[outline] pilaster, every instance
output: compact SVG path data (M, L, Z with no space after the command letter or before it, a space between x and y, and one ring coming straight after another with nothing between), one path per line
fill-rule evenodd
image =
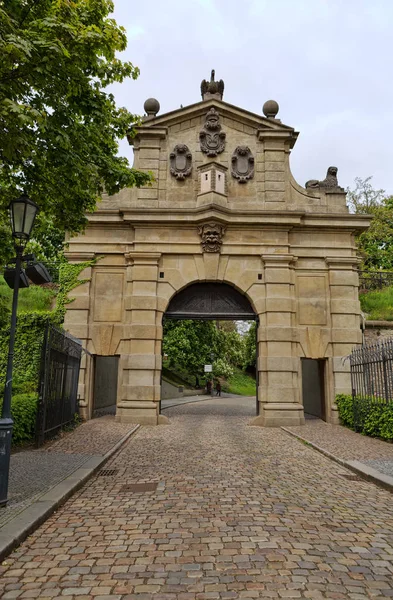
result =
M157 283L159 275L159 262L162 254L151 252L132 252L125 255L127 266L125 305L126 312L125 319L125 352L120 364L121 373L120 380L121 384L116 419L121 422L136 422L148 425L155 425L158 421L158 411L160 396L161 349L162 331L162 312L157 309Z
M296 309L294 290L294 265L297 259L291 254L265 254L261 256L264 264L264 278L266 289L266 312L259 315L260 321L258 336L258 345L259 357L258 361L259 381L258 396L260 404L259 416L252 423L267 426L303 424L304 420L303 407L300 402L298 386L297 349L298 336L294 323L294 316Z

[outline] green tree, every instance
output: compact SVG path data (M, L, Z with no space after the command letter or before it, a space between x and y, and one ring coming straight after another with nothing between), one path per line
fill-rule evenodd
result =
M246 369L256 369L256 329L257 325L255 321L253 321L248 331L245 336L244 341L245 346L244 353L244 357L243 368Z
M211 354L214 353L215 357L218 358L218 331L213 321L191 320L166 320L164 327L163 352L168 355L170 368L178 365L187 370L191 375L198 376L202 376L204 372L204 364L211 364Z
M354 190L347 189L347 195L348 203L352 211L358 214L369 214L373 217L369 229L360 234L357 239L358 250L362 261L362 269L371 271L380 270L393 270L393 197L387 197L384 190L375 190L370 183L372 177L365 178L367 179L356 178Z
M386 196L386 193L384 189L375 190L371 184L372 176L370 176L364 179L357 177L355 179L355 185L354 189L347 188L347 201L351 212L359 214L368 214L380 205Z
M104 190L111 195L125 187L145 185L151 181L151 176L131 168L126 158L118 156L118 140L127 135L133 135L133 127L140 120L124 108L117 107L113 95L104 91L108 85L131 77L136 79L140 71L130 63L121 61L116 55L127 47L126 31L109 16L113 9L112 0L4 0L0 5L0 256L3 262L12 251L9 234L7 208L9 201L24 190L41 208L40 222L35 232L36 239L44 248L58 249L65 231L75 233L83 230L86 222L85 213L93 211Z

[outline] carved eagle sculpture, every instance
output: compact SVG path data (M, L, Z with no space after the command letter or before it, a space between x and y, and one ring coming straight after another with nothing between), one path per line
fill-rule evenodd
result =
M328 168L326 177L323 181L315 180L310 180L306 182L305 187L313 189L314 188L336 189L342 191L343 191L343 188L339 186L337 176L338 171L337 167L332 166Z
M223 97L224 88L224 84L223 80L215 81L215 70L211 70L211 77L210 82L204 79L201 83L201 91L202 99L204 99L205 94L209 93L210 94L218 94Z

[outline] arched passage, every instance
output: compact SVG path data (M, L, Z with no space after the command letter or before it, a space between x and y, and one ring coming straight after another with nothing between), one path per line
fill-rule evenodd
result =
M226 319L237 320L235 319L251 320L256 319L256 315L248 298L233 287L225 283L207 282L195 283L185 288L174 296L170 302L164 316L165 318L180 319L205 319L222 320Z
M253 308L250 301L247 297L232 286L226 283L218 282L198 282L190 285L178 292L171 300L164 315L164 319L183 320L239 320L248 321L253 320L257 321L258 317ZM259 405L258 400L258 369L256 369L256 413L258 414ZM258 348L257 340L255 340L256 348Z

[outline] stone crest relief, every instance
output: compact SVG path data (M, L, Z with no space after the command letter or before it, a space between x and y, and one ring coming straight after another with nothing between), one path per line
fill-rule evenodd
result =
M223 237L226 231L226 227L219 223L213 221L204 224L198 228L198 232L201 238L201 243L203 252L207 252L216 253L220 252L223 241Z
M187 145L183 144L177 144L174 148L170 155L170 172L177 180L182 181L191 174L192 170L192 155Z
M245 183L249 180L253 178L254 174L254 158L249 147L245 146L238 146L235 150L232 156L231 163L231 172L233 177L237 179L241 183Z
M226 135L225 133L221 131L221 125L219 121L219 116L218 112L215 108L211 108L206 115L206 120L203 128L199 135L201 151L210 157L214 157L221 153L225 149Z

